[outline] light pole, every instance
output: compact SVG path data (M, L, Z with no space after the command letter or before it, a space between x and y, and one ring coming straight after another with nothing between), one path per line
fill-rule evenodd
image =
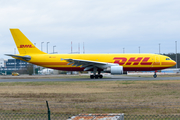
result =
M33 63L33 75L35 75L35 65ZM36 46L36 43L33 44Z
M139 54L140 52L140 45L139 47Z
M123 53L125 53L125 48L123 48Z
M55 47L57 46L53 46L53 55L54 53L54 47Z
M41 42L41 51L43 51L43 49L42 44L45 42ZM44 67L40 67L40 70L44 69L42 68Z
M80 43L78 43L78 51L80 55Z
M14 48L14 54L16 54L16 48ZM16 58L15 60L15 72L16 70Z
M85 52L84 41L83 44L83 55Z
M159 55L160 53L160 42L159 44Z
M71 55L72 53L72 40L71 42Z
M48 52L48 44L51 42L47 42L47 54Z
M41 42L41 51L43 51L42 44L45 42Z
M177 63L178 65L177 58L177 41L175 41L175 46L176 58L176 69L177 67Z
M47 55L48 53L48 43L49 43L51 42L47 42ZM48 73L48 67L47 69L47 75Z

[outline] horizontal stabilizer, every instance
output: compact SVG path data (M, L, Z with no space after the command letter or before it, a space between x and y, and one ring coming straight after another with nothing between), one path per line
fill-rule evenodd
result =
M20 58L27 61L31 60L31 56L25 55L27 56L21 56L9 54L5 54L6 56L17 57L15 58Z

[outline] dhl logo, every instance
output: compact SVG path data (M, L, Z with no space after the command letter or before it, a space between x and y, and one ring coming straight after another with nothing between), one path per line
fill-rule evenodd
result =
M132 57L128 60L127 58L123 57L116 57L112 60L116 60L113 62L116 63L120 65L140 65L138 64L143 65L152 65L152 62L148 62L148 60L151 58L149 57L143 57L145 58L141 57L139 57L135 58L137 57Z
M17 48L35 48L35 46L31 45L21 45Z

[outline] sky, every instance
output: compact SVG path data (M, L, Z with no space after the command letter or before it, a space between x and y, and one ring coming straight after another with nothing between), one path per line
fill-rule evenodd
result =
M33 44L35 42L37 47L47 53L47 42L51 42L48 45L48 52L53 53L53 45L57 53L62 54L71 53L71 41L73 52L78 52L78 43L80 46L80 53L83 53L83 42L85 47L85 53L123 53L123 47L126 54L127 53L139 53L139 47L140 49L140 53L159 53L159 43L160 45L160 53L175 53L175 41L177 41L177 52L180 52L180 0L106 0L42 0L0 0L0 58L8 59L9 57L3 54L18 54L14 41L8 28L19 28ZM41 42L43 42L41 49Z

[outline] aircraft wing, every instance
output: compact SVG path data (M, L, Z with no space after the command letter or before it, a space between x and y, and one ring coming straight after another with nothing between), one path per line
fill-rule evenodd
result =
M81 66L81 68L85 68L84 71L86 71L94 68L105 69L111 66L120 66L117 64L112 63L100 62L87 60L73 59L60 59L62 60L66 60L68 63L68 65L77 66L75 67Z
M21 56L9 54L5 54L5 55L13 57L19 58L23 59L27 61L31 60L31 57L26 55L27 56Z

